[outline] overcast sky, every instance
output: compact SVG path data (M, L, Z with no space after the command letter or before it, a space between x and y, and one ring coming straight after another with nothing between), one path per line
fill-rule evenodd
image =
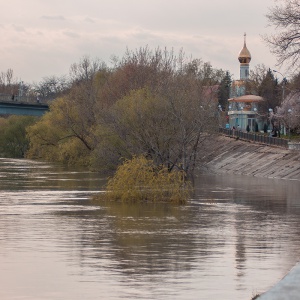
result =
M229 70L237 80L239 76L239 63L236 57L243 46L243 34L247 32L247 46L252 56L250 68L263 63L268 67L275 68L276 60L262 40L261 35L268 33L275 29L267 27L267 20L265 16L269 8L275 5L274 0L253 0L249 1L233 0L50 0L0 0L2 4L0 12L0 31L1 35L0 56L0 71L5 71L9 68L13 69L15 77L28 83L41 81L43 77L54 75L58 76L68 74L71 63L79 62L82 57L87 55L92 58L98 58L109 64L112 55L122 57L127 47L132 50L148 45L149 49L162 48L174 49L176 53L181 49L189 56L211 62L213 67Z

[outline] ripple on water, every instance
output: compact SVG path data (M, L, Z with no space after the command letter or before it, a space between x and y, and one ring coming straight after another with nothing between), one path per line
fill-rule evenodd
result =
M100 191L103 180L92 173L69 170L59 167L27 160L0 160L0 276L1 280L0 299L137 299L250 299L254 292L262 292L284 275L300 256L299 230L300 226L299 195L299 186L291 186L287 189L281 182L258 180L251 178L212 176L202 176L195 183L195 196L186 206L104 204L96 207L89 199L91 195Z

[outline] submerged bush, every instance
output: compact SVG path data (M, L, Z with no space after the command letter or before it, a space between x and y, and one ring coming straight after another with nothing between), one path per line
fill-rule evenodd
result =
M121 166L119 166L114 176L108 180L106 188L106 193L97 196L97 199L102 199L112 201L117 201L129 203L142 202L166 202L182 204L185 203L190 195L191 189L190 183L185 181L185 173L182 171L175 171L169 172L167 168L162 166L156 166L151 160L147 160L144 156L136 157L130 160L126 160Z

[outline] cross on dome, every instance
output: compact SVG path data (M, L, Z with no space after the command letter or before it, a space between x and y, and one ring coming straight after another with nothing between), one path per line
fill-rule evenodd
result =
M242 49L239 54L238 59L241 64L249 64L251 60L251 55L246 45L246 33L244 33L244 45Z

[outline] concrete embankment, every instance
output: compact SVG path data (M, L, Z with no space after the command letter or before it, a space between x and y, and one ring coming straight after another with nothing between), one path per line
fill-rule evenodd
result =
M237 139L225 136L218 136L206 141L203 149L204 154L202 155L203 161L201 167L202 168L215 173L226 173L269 178L278 178L292 180L300 180L300 151L294 150L289 150L282 148L238 140Z
M257 300L296 300L300 299L300 264L298 263L283 279L268 291L257 298Z

